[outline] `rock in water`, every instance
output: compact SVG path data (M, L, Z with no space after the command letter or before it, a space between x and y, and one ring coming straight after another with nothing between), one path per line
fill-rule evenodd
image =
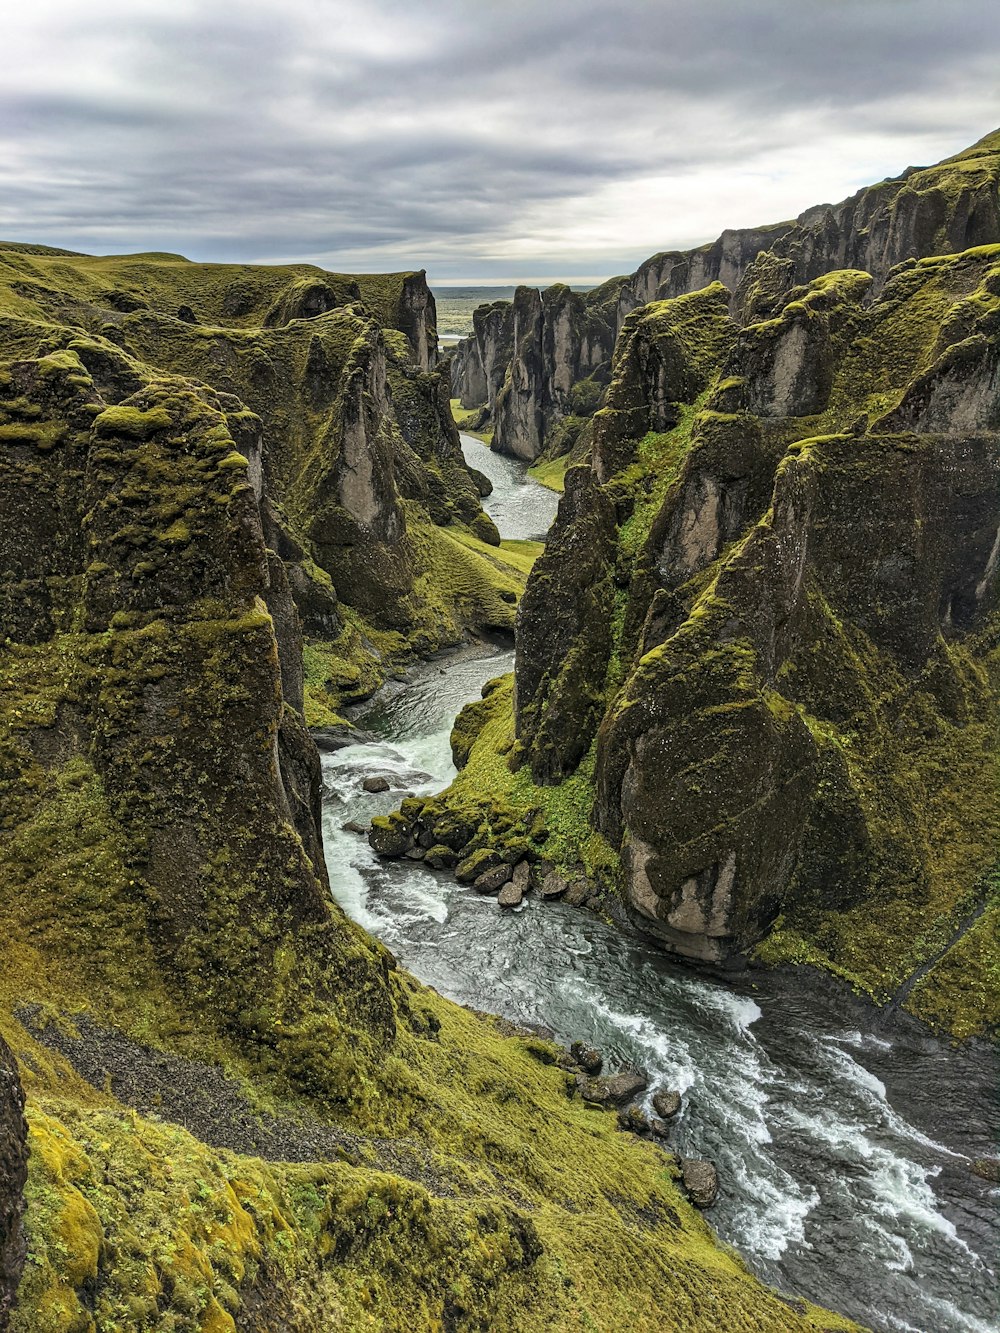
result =
M370 829L370 825L364 825L359 822L354 820L349 820L341 826L343 832L350 832L359 835L368 836Z
M542 881L538 891L542 898L548 900L554 900L565 894L567 889L567 881L554 872L550 872Z
M371 776L364 779L362 783L363 790L372 794L383 793L390 790L390 782L383 776Z
M582 1074L577 1076L576 1084L584 1100L608 1106L623 1107L647 1088L649 1080L645 1075L629 1072L620 1072L611 1076L588 1077Z
M436 869L451 869L457 864L458 854L450 848L442 844L431 846L427 851L425 857L425 863Z
M484 894L491 894L496 892L504 886L511 878L512 867L506 863L501 864L479 875L475 880L473 886L476 892Z
M594 1076L600 1074L603 1064L603 1059L600 1052L580 1041L574 1041L570 1048L571 1055L576 1063L587 1075Z
M582 906L591 895L591 887L586 879L580 878L570 884L563 897L563 901L572 906Z
M652 1105L658 1116L666 1121L677 1114L681 1107L681 1095L678 1091L661 1088L654 1093L652 1100Z
M370 846L379 856L389 858L403 857L411 845L412 835L406 822L391 815L387 817L379 816L373 819L368 835Z
M698 1208L707 1209L715 1202L718 1192L718 1176L716 1168L713 1163L706 1159L681 1159L682 1180L691 1202Z
M502 861L501 855L493 849L478 849L459 862L455 870L455 876L458 882L472 884L487 871L499 865Z
M971 1165L972 1173L992 1183L1000 1184L1000 1159L994 1158L980 1158L974 1160Z
M503 909L510 909L519 906L523 899L523 890L515 880L507 883L501 888L498 899L498 906Z
M648 1116L640 1107L630 1106L618 1112L618 1124L620 1129L640 1135L648 1134L652 1127Z

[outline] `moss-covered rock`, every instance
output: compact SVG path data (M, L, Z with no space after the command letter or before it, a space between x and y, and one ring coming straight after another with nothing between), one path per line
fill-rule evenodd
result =
M896 267L924 257L957 253L1000 241L1000 209L997 188L1000 177L1000 132L994 132L963 152L930 168L915 168L863 190L838 204L808 208L796 219L761 227L725 230L716 241L691 250L661 252L644 261L634 273L613 278L584 294L559 284L542 292L520 287L513 302L481 307L474 312L474 334L460 344L453 361L464 407L484 405L497 416L496 446L525 459L562 452L555 438L563 420L573 414L589 415L597 407L617 339L635 309L723 283L740 324L748 325L777 316L790 290L835 271L854 270L868 274L877 291ZM788 326L778 370L783 383L793 361L807 374L803 358L813 361L813 372L823 365L819 327L800 321ZM802 395L807 388L805 379L797 388L788 380L784 388Z
M709 961L744 955L820 963L884 1000L898 994L907 1007L961 1035L995 1029L996 921L990 878L1000 856L995 749L998 731L997 536L1000 526L996 403L1000 246L907 262L882 282L850 269L773 296L767 321L740 330L719 288L655 304L630 316L615 359L613 380L593 426L593 471L562 512L521 604L515 698L469 714L462 772L444 799L455 810L472 810L494 838L523 838L565 876L618 887L639 924L673 950ZM568 710L562 679L578 659L592 663L586 720Z

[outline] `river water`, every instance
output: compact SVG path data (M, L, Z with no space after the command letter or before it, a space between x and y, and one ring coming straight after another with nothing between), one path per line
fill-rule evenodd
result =
M645 1065L654 1080L684 1093L683 1111L673 1125L672 1144L684 1154L711 1158L720 1169L721 1195L709 1218L721 1237L739 1249L762 1279L849 1315L881 1333L996 1333L1000 1326L997 1286L1000 1192L969 1173L968 1158L995 1153L1000 1134L996 1060L983 1047L948 1048L904 1015L883 1023L877 1011L834 982L792 969L716 978L675 963L655 947L578 909L529 897L518 912L501 914L495 902L418 863L377 861L364 840L341 826L395 808L404 793L432 794L453 776L448 737L454 715L490 678L513 669L513 651L480 644L417 671L408 683L388 685L357 717L379 740L324 756L326 848L334 894L349 913L384 942L415 975L456 1001L550 1028L565 1042L580 1038L600 1047L610 1068L623 1061ZM556 499L526 478L522 467L463 436L466 457L495 482L485 505L505 536L533 536ZM361 779L383 773L394 789L381 796L361 792Z

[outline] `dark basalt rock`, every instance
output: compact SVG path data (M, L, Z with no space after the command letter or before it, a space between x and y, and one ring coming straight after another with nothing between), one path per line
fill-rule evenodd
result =
M27 1126L24 1116L25 1101L14 1056L6 1042L0 1037L0 1330L6 1330L26 1257L26 1241L21 1224L25 1207L24 1192L27 1176Z
M700 1209L708 1209L717 1199L719 1185L717 1170L713 1163L706 1160L682 1158L680 1163L683 1185L692 1203Z
M408 824L398 815L385 817L378 816L372 820L371 828L368 833L369 844L378 856L392 859L404 856L413 844L412 832Z
M543 877L537 889L540 896L546 900L554 900L562 897L566 893L568 886L566 880L553 871Z
M361 784L364 791L371 794L377 794L386 792L390 790L391 786L390 782L383 776L370 776L363 779Z
M322 752L334 752L352 745L363 745L375 740L374 734L347 724L342 725L311 728L310 734L318 750Z
M427 849L424 859L425 863L436 869L453 869L458 861L458 853L443 844L434 845Z
M477 893L486 894L496 893L511 880L512 868L508 863L502 863L476 876L473 886Z
M481 498L487 498L493 491L493 483L487 475L477 469L470 467L469 471L472 478L476 485L479 494Z
M502 909L511 909L520 905L524 895L523 888L515 882L511 881L501 887L498 898L498 906Z
M570 906L582 906L588 901L592 894L592 887L586 879L580 877L569 884L563 897L563 901Z
M630 1106L618 1112L618 1127L624 1131L634 1133L641 1136L645 1136L651 1133L652 1128L650 1120L646 1113L640 1107Z
M664 1120L668 1120L677 1115L681 1108L682 1101L681 1094L674 1090L659 1088L652 1097L652 1105L658 1116Z
M503 859L500 853L493 849L483 849L476 850L459 862L455 870L455 878L462 883L472 884L479 876L501 864ZM507 873L509 878L509 866Z
M633 1072L620 1072L609 1076L590 1077L584 1074L576 1075L576 1085L584 1100L612 1107L621 1107L625 1106L648 1087L648 1077L642 1074Z
M994 1158L980 1158L972 1161L970 1168L972 1173L993 1184L1000 1184L1000 1159Z
M600 1052L580 1041L576 1041L571 1044L570 1053L576 1063L585 1074L592 1076L600 1075L603 1065L603 1058Z

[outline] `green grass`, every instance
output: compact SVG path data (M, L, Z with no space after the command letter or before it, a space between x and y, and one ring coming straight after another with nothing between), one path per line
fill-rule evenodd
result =
M564 490L564 480L566 471L573 461L567 454L559 458L543 461L535 464L528 469L528 475L545 487L561 494Z

